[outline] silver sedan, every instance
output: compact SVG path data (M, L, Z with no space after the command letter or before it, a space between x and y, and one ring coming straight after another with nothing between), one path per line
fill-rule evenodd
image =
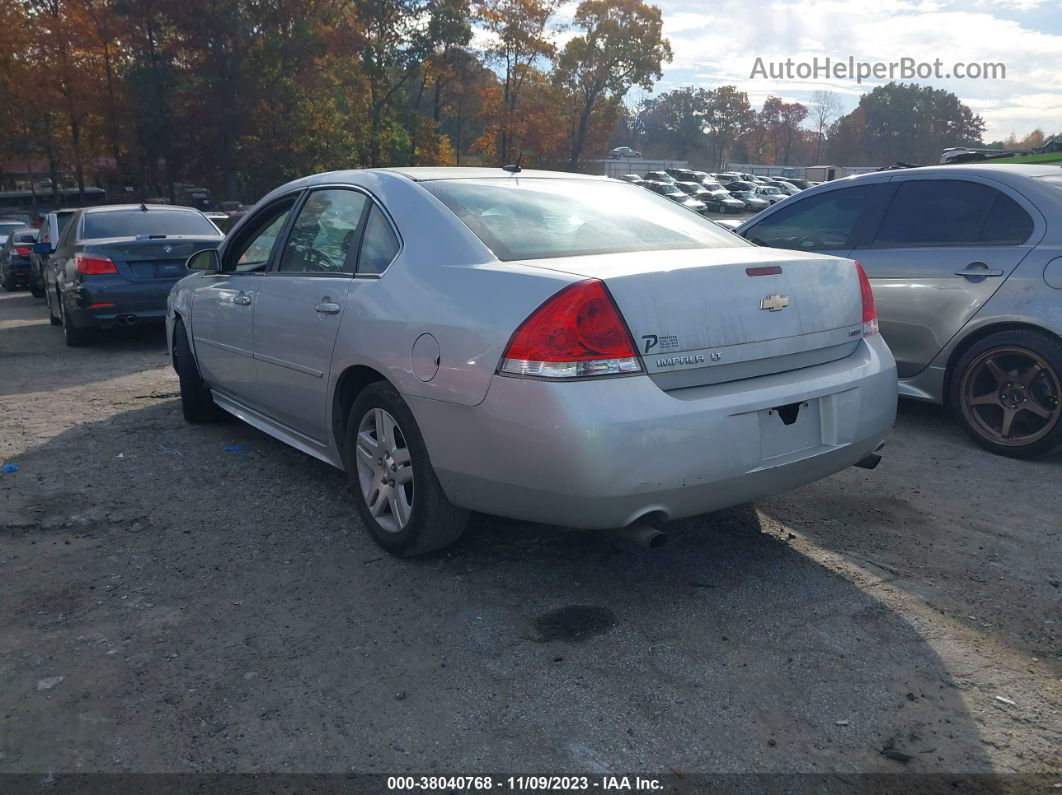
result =
M324 173L284 185L262 199L215 250L203 250L188 261L193 273L174 286L168 305L168 335L187 420L206 421L223 409L302 451L348 472L360 516L378 543L395 554L411 555L442 547L460 536L470 511L582 528L619 528L650 520L694 516L813 481L855 464L872 465L896 414L896 372L893 357L880 337L869 282L853 260L758 248L655 194L614 180L546 172L411 168Z

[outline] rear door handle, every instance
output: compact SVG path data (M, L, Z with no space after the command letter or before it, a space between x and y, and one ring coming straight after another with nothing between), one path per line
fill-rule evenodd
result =
M241 293L233 298L233 303L242 306L246 306L251 304L252 300L249 296L243 293Z
M989 268L987 264L983 262L971 262L965 268L955 271L954 274L960 276L970 279L980 280L990 276L995 277L1002 276L1004 272L1002 269L997 269Z
M319 313L332 314L336 314L340 312L341 308L339 304L325 300L315 306L315 311Z

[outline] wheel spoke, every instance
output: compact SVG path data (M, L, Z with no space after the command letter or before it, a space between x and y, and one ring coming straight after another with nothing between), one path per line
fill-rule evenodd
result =
M394 434L395 423L392 417L385 411L381 409L374 409L374 417L376 428L376 434L380 444L385 451L389 452L393 451L395 447Z
M367 501L371 513L374 517L378 517L382 515L386 507L388 507L390 489L385 487L378 487Z
M400 527L404 527L408 521L411 507L405 500L404 490L400 489L391 489L389 500L391 511L396 521Z
M399 466L394 476L396 483L403 484L413 482L413 472L412 467L407 465L408 466Z
M997 391L993 391L983 395L975 397L969 399L968 405L972 406L983 405L1001 405Z
M1024 410L1034 414L1044 419L1048 419L1052 416L1052 412L1048 409L1040 404L1035 398L1030 395L1028 401L1019 408L1019 411Z
M995 361L994 358L989 358L985 360L984 364L996 379L998 387L1007 382L1008 376Z
M1021 375L1020 382L1024 387L1029 387L1044 369L1039 363L1033 363L1031 367L1023 374Z
M1004 411L1002 426L1000 430L1000 433L1003 438L1009 438L1011 435L1012 426L1017 410L1006 408Z
M368 432L364 431L357 436L357 454L361 458L374 470L378 468L377 458L381 455L379 451L380 445Z
M392 458L396 464L400 467L411 463L411 457L408 448L397 448L392 453Z

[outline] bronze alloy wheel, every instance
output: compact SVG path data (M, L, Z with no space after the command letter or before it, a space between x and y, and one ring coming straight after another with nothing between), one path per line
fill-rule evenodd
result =
M1062 413L1062 391L1058 374L1045 359L1033 351L1022 347L998 347L983 352L965 369L959 389L960 407L966 422L987 440L999 445L1014 447L1034 444L1049 434L1056 426Z

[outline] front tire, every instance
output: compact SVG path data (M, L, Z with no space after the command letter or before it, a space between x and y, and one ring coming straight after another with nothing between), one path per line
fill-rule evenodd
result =
M1034 458L1051 453L1062 445L1062 341L1045 333L1022 329L992 334L972 345L957 362L951 379L950 400L955 413L967 434L978 444L996 454L1023 459Z
M403 557L424 554L450 545L460 537L467 524L469 512L454 506L447 498L432 467L424 441L411 411L396 390L388 382L378 381L367 386L355 399L347 419L344 458L358 513L375 541L388 552Z
M209 388L202 378L193 354L183 321L179 319L175 321L173 345L174 365L179 379L182 410L185 420L190 423L202 423L216 420L223 414L214 402Z

